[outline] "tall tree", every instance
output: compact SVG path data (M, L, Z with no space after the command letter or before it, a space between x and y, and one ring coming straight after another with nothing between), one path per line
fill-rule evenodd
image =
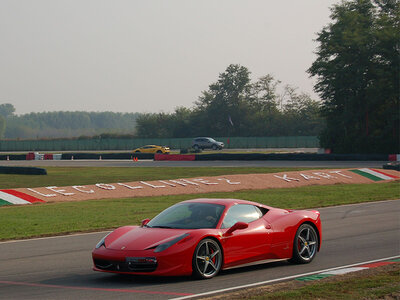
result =
M227 136L231 134L239 135L242 132L243 122L242 118L245 114L243 110L247 108L244 102L246 101L246 95L250 90L250 73L247 68L239 65L230 64L224 72L220 74L217 82L210 85L208 90L203 92L196 103L197 107L197 110L202 112L206 115L208 120L205 134L213 133L214 136Z
M6 118L10 116L12 116L15 111L15 109L13 105L9 103L4 103L6 104L0 104L0 115Z
M319 45L316 53L317 58L308 71L313 76L317 77L315 88L323 100L322 112L328 122L326 128L321 135L322 146L331 148L336 152L395 152L399 150L398 128L399 110L399 46L399 3L395 1L352 0L343 2L332 7L331 22L318 35L317 41Z

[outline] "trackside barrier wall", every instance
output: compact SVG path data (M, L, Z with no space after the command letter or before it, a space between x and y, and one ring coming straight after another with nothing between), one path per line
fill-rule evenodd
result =
M146 139L137 138L133 139L82 139L72 140L68 139L62 140L0 140L0 151L75 151L130 150L149 144L162 145L166 145L173 149L182 149L191 147L192 138L148 138ZM240 148L319 148L319 139L315 136L289 136L287 137L215 137L216 140L224 142L226 148L231 148L235 149Z

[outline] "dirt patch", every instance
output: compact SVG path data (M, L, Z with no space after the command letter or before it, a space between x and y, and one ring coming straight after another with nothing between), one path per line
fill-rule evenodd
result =
M255 174L231 175L181 179L169 180L147 181L124 182L112 183L98 183L94 185L70 186L60 187L21 188L16 190L49 202L72 201L78 201L94 199L128 198L137 197L171 195L237 191L242 190L267 189L270 188L292 188L313 185L330 185L335 184L374 183L372 179L346 169L332 169L328 170L313 170L264 174ZM392 170L384 170L384 174L392 176L391 180L398 180L400 176L400 172Z

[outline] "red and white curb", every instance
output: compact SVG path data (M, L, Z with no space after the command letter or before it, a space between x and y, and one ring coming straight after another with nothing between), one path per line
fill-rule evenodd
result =
M3 205L8 205L12 204L17 205L30 204L38 202L42 203L46 201L40 199L21 192L14 190L0 190L0 206Z

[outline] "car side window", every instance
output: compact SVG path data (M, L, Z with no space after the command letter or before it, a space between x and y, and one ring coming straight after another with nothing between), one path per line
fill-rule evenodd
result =
M258 219L263 216L263 214L260 209L253 205L245 204L238 204L236 205L231 207L226 214L226 215L223 221L221 228L228 228L232 227L235 223L240 222L250 223Z

